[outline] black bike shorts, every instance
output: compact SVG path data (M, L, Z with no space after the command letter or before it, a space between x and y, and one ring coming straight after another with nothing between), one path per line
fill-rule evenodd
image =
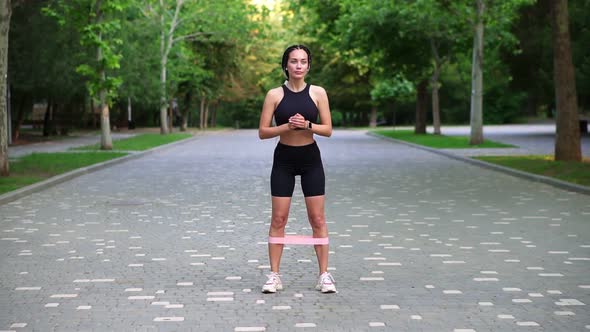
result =
M292 197L295 184L295 176L300 175L302 191L305 197L325 195L325 176L319 148L315 142L311 144L303 146L291 146L283 144L279 142L275 149L270 182L271 184L271 195L277 197Z

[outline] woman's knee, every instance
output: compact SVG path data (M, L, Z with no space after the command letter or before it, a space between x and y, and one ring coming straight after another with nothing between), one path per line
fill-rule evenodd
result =
M310 225L314 228L322 228L326 226L325 217L322 215L313 215L309 216Z
M271 227L277 229L281 229L285 227L287 223L288 217L287 215L273 215L271 219Z

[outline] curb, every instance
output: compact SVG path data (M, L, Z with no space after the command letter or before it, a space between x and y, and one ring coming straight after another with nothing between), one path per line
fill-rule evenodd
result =
M148 150L137 152L124 156L88 166L76 169L47 179L13 191L0 195L0 205L3 205L21 198L43 190L83 175L87 174L115 165L131 160L137 159L144 156L157 152L164 149L189 142L198 138L197 134L192 137L171 143L158 146Z
M590 187L579 185L556 179L540 175L530 173L499 165L475 159L457 155L444 151L392 138L376 134L368 131L367 134L374 137L399 143L419 149L444 156L453 159L461 161L484 168L496 171L535 182L540 182L546 184L565 190L583 194L590 195Z

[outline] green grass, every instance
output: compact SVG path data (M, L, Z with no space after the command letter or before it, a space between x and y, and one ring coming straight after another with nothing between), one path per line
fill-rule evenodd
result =
M484 143L479 145L469 145L469 137L459 136L450 136L427 134L414 134L414 132L410 130L375 130L374 133L384 136L409 142L416 144L434 148L444 148L446 149L451 148L455 149L468 148L499 148L514 147L514 146L488 140L484 140Z
M124 139L113 141L113 150L132 151L143 151L162 145L185 139L190 137L193 135L186 133L173 133L168 135L154 134L143 134ZM74 148L71 150L100 150L100 144L95 144L86 146Z
M126 153L114 152L81 152L79 153L35 153L22 157L10 162L10 176L6 177L0 177L0 194L15 190L20 188L72 170L120 157L126 155Z
M480 157L476 157L476 159L524 171L530 173L546 176L573 183L586 186L590 186L590 160L579 162L555 161L553 157L547 156L484 156Z
M15 160L10 162L10 177L0 177L0 194L15 190L26 186L69 171L126 155L128 153L108 151L100 151L99 144L70 149L80 152L64 153L35 153ZM113 149L124 151L143 151L155 147L191 137L193 135L186 133L174 133L169 135L151 134L143 134L132 137L126 139L113 141ZM91 150L89 151L79 151L81 150Z

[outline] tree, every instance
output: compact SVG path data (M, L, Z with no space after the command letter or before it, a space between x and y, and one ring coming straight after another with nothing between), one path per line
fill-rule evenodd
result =
M517 21L512 30L520 45L521 51L516 54L503 54L502 58L509 68L510 76L514 78L509 86L513 92L522 91L525 95L526 101L518 107L524 110L524 115L535 117L540 115L553 118L554 107L549 107L554 103L555 91L553 85L553 78L552 63L553 59L551 33L551 24L547 24L551 19L551 0L538 0L534 6L527 7L521 10Z
M60 27L56 20L42 13L42 8L47 6L47 2L35 1L29 1L26 6L18 6L13 9L11 20L8 61L8 72L10 83L12 126L13 141L17 141L20 133L20 127L32 110L34 103L45 101L50 107L51 119L43 129L44 134L53 134L55 130L59 129L63 135L74 122L82 123L80 112L84 105L87 94L84 84L84 78L78 73L73 70L82 62L91 59L80 44L79 33L69 27Z
M415 111L414 132L418 134L426 133L427 109L428 98L427 94L428 82L431 70L431 49L429 36L424 32L423 21L418 13L421 6L415 6L406 2L380 2L364 0L350 0L345 2L342 7L344 12L338 19L338 25L344 41L343 48L356 55L353 59L357 65L363 63L368 65L369 82L373 85L369 90L373 90L381 80L389 80L399 74L414 84L415 98Z
M432 118L434 134L441 134L441 119L440 112L439 91L441 87L440 78L444 65L450 61L451 56L464 50L466 38L464 31L468 23L464 15L459 14L462 4L457 1L427 0L416 0L399 4L403 18L401 22L401 29L409 34L423 36L423 42L427 43L430 50L430 63L432 68L429 79L430 83L432 110ZM419 115L424 111L420 110ZM424 108L420 105L419 109Z
M228 1L197 1L175 0L145 0L144 15L158 23L159 29L160 59L160 133L165 134L169 133L167 109L170 103L169 98L170 91L176 91L175 87L169 87L169 62L171 53L177 44L193 41L218 41L228 38L232 39L232 34L242 28L246 12L244 8L244 2L236 0ZM185 73L175 73L180 77ZM178 84L183 80L173 80ZM180 66L181 69L187 66ZM201 64L192 64L198 66Z
M578 96L578 112L586 111L586 113L590 112L590 56L587 45L590 45L590 35L588 32L590 28L590 20L588 20L588 14L590 11L590 1L573 1L568 3L568 8L570 24L570 33L572 49L572 55L575 68L576 87Z
M473 36L472 69L470 120L471 133L470 136L470 144L475 145L483 143L484 138L483 133L483 108L484 88L483 83L484 61L484 46L487 41L493 40L497 45L494 50L496 52L503 47L515 48L516 41L514 37L510 32L510 28L514 21L520 8L525 5L531 4L535 0L509 0L503 1L481 0L476 0L472 24ZM484 30L488 29L490 33L485 34L489 36L484 40ZM466 5L468 9L470 0L468 0Z
M4 0L0 2L0 176L9 176L8 145L8 131L7 96L7 83L6 79L7 75L8 45L10 22L12 12L11 1L9 0Z
M554 0L552 3L552 10L554 61L554 78L556 105L557 110L556 127L555 160L574 161L582 161L581 151L580 132L578 122L577 97L575 77L571 51L569 27L568 0Z
M484 33L484 22L485 4L484 0L476 0L476 22L475 20L472 59L472 78L471 97L470 120L470 126L471 130L470 135L470 144L475 145L482 144L484 139L483 136L483 70L484 48L484 41L483 37Z
M161 134L169 134L168 121L168 116L167 112L168 108L167 87L167 73L168 57L174 44L183 39L187 38L186 36L174 38L181 21L185 19L180 17L181 10L185 0L176 0L171 9L166 0L159 0L155 7L148 3L149 10L146 14L158 19L160 26L160 114L160 130ZM167 22L170 12L173 12L171 20Z
M126 10L120 33L121 38L124 42L121 46L121 57L119 73L122 81L117 94L120 98L117 103L120 109L127 109L126 116L128 126L132 127L143 118L143 122L151 125L154 121L154 109L159 113L160 97L160 81L158 77L160 70L159 44L153 38L159 34L159 27L154 25L152 21L146 19L141 10L140 4L135 4Z
M116 76L107 75L107 71L112 71L119 68L120 55L117 49L117 45L121 44L121 40L116 36L120 28L120 22L116 14L122 12L127 5L126 0L59 0L45 8L45 12L56 19L63 25L68 24L73 26L81 34L81 44L96 52L96 61L83 64L75 69L88 78L87 89L92 97L97 96L99 100L101 131L101 150L112 150L112 139L110 133L109 104L113 99L116 89L121 83L121 79Z
M389 79L380 79L379 81L371 91L371 100L377 105L388 105L393 106L392 113L393 125L395 125L395 110L394 106L395 101L410 99L415 93L413 84L402 76L398 74L394 77ZM371 121L376 120L376 116L372 112ZM370 126L372 127L376 127L376 123Z

